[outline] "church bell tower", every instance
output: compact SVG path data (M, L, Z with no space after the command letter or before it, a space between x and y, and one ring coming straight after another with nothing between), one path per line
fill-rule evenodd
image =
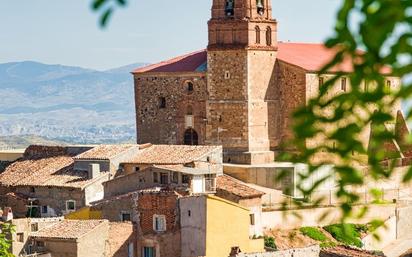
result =
M274 70L277 52L277 22L272 17L271 0L213 0L212 16L208 23L209 40L208 45L208 73L207 78L209 98L207 105L207 118L206 139L208 144L222 144L224 149L224 162L243 164L260 164L274 161L274 153L270 151L269 128L270 111L274 104L271 100L273 88Z

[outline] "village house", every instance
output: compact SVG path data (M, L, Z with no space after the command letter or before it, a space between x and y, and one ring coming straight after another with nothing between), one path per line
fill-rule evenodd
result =
M0 176L0 207L12 207L15 217L51 217L64 215L87 206L92 202L102 199L104 195L103 188L103 182L107 181L116 171L122 155L128 156L129 152L138 150L138 145L103 146L89 147L31 146L26 149L23 157L9 166Z
M61 257L81 257L85 256L104 257L131 257L136 256L135 251L135 235L132 223L121 223L109 222L106 220L66 220L62 217L57 218L31 218L15 219L10 222L16 227L12 235L12 253L16 256L27 256L52 257L56 256Z

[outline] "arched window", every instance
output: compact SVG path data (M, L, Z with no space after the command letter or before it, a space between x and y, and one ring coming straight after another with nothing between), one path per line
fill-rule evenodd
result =
M226 0L225 11L226 16L230 16L228 17L234 16L234 0Z
M263 0L256 0L257 13L260 15L263 15L264 13L264 9L265 11Z
M260 44L260 30L259 26L257 26L255 27L256 39L256 44Z
M184 144L187 145L198 145L198 135L196 131L194 129L190 128L186 130L184 134Z
M272 44L272 29L269 27L267 27L266 34L266 44L267 46L271 46Z
M194 90L194 85L192 81L186 81L185 84L186 91L189 93L192 93Z

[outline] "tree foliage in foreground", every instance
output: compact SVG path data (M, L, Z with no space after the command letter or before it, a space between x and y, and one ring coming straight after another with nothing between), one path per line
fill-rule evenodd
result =
M7 223L2 223L4 224L0 224L0 257L14 257L14 256L10 251L12 244L12 242L10 238L14 230L14 228L11 224Z
M337 73L321 87L319 95L308 101L307 106L300 108L294 115L294 130L296 139L293 144L299 154L293 157L294 162L309 163L309 173L302 177L303 180L309 179L320 166L327 164L336 164L336 171L334 175L338 182L338 190L335 196L342 202L341 207L344 219L354 214L351 205L359 200L359 196L348 188L365 185L365 177L359 165L365 165L369 172L368 179L376 181L393 177L393 166L382 166L382 162L385 158L384 143L394 139L394 135L387 130L383 124L388 123L393 123L394 117L391 111L394 104L398 101L408 99L412 93L411 77L412 65L412 28L412 0L344 0L337 16L334 36L327 40L326 46L337 51L336 56L322 70L319 74L326 74L329 69L338 65L346 60L351 60L354 72L349 74ZM101 13L100 24L105 27L116 6L123 6L127 5L127 0L93 0L92 6L94 10ZM391 69L391 75L402 78L403 85L399 91L387 91L385 79L381 71ZM329 93L336 82L340 80L343 76L347 77L352 90L331 97ZM363 129L372 123L374 132L368 148L363 144L359 137ZM317 189L329 177L325 176L310 188L301 188L305 195L309 195ZM408 183L412 178L412 168L403 175L403 181ZM320 162L315 160L319 154L329 154L331 158L326 158ZM311 140L315 140L317 145L310 145L306 144ZM406 114L408 120L412 115L409 109ZM365 90L365 83L372 86ZM357 216L364 214L365 209Z
M386 166L381 163L388 157L388 153L385 149L385 142L395 140L395 135L389 131L384 124L394 124L393 106L398 102L408 99L412 92L411 78L412 66L412 28L412 0L345 0L338 12L334 36L327 40L326 46L337 51L336 56L322 70L319 74L326 74L330 68L338 66L348 60L352 63L354 72L349 74L336 73L321 86L319 95L308 101L307 106L301 108L294 113L294 130L296 139L294 145L301 154L293 159L297 162L308 163L310 167L308 174L303 179L311 177L318 168L326 164L336 164L335 175L338 185L336 196L340 201L344 220L350 216L361 216L365 213L365 209L358 213L353 213L352 205L360 200L358 195L349 189L361 186L366 186L371 181L379 181L394 177L394 161ZM336 82L340 80L344 75L351 83L351 89L346 92L332 96L328 94ZM402 77L402 87L398 90L389 90L383 72L390 70L392 76ZM373 135L368 147L363 144L360 136L364 129L371 124ZM301 189L306 195L310 195L329 176L325 176L308 189ZM412 177L411 167L403 176L403 182L409 182ZM412 115L410 109L406 114L408 120ZM315 156L328 156L320 161ZM313 145L306 144L311 140L317 142ZM368 171L366 177L364 170Z

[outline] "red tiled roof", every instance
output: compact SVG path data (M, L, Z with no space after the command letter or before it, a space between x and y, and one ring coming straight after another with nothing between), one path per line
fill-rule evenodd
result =
M326 48L324 44L320 43L300 43L278 42L278 52L277 59L284 62L297 66L309 72L317 72L334 57L335 51L331 49ZM201 65L206 63L207 59L207 50L202 50L200 51L174 58L170 60L151 65L134 70L133 73L156 72L179 72L196 71ZM346 59L343 63L330 69L329 72L333 73L338 72L346 72L348 73L353 72L353 65L351 59ZM389 68L382 71L385 75L390 72Z
M237 196L241 198L251 198L260 197L265 194L264 193L255 189L250 187L244 183L230 176L226 175L222 175L217 177L216 182L216 187L218 192L220 191L224 191L232 194Z
M77 239L90 232L102 224L109 222L106 220L64 220L60 222L51 226L46 227L38 231L31 234L31 237L38 238L44 238L67 239Z
M74 157L74 159L99 160L107 160L113 158L118 155L133 148L137 148L139 146L135 145L124 144L122 145L100 145L93 148L85 152Z
M205 49L200 51L194 52L165 61L140 68L136 69L131 73L157 72L193 72L195 71L206 62L207 58L207 53Z

